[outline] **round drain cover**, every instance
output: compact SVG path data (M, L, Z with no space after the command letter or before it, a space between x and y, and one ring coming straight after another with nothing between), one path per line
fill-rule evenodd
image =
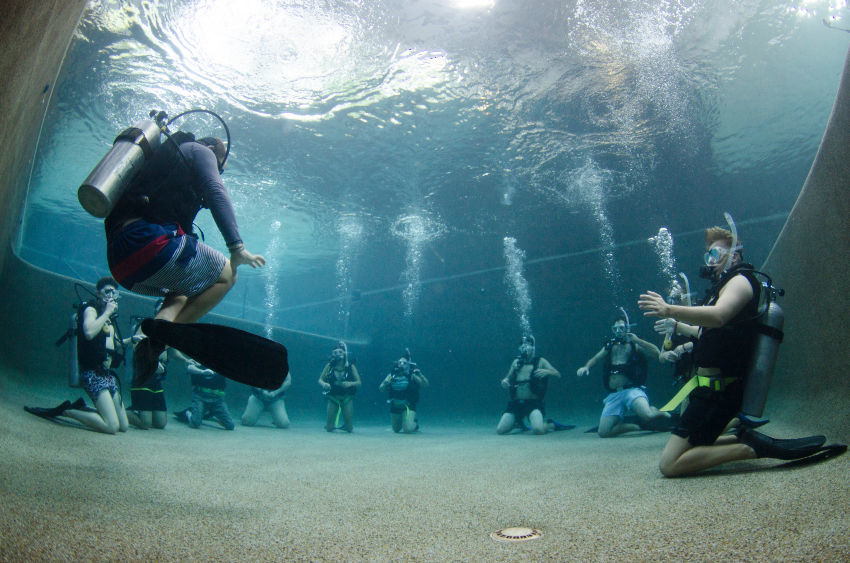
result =
M493 540L507 542L517 542L526 541L539 538L543 536L542 532L536 529L525 527L508 527L496 531L490 534Z

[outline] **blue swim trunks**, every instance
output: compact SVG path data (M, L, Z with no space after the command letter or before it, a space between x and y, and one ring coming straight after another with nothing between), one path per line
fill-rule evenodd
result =
M176 224L157 224L140 219L129 224L118 232L107 236L107 258L112 275L122 286L135 293L158 297L171 293L192 297L201 293L218 280L226 263L224 255L187 234Z
M634 387L625 389L621 391L610 393L604 400L604 407L601 417L612 416L616 416L622 419L629 413L633 402L638 398L648 399L645 388L641 387Z

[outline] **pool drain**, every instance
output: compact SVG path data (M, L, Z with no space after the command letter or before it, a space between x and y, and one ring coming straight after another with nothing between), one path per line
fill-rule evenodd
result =
M491 538L497 541L506 542L519 542L531 540L539 538L543 536L542 532L536 529L525 527L508 527L496 531L490 534Z

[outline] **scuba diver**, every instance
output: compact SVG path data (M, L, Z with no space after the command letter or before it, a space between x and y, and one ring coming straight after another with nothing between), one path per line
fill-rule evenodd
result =
M379 385L379 391L389 391L389 398L387 402L390 406L392 430L396 433L412 433L418 431L419 427L416 410L420 389L429 387L429 381L420 370L416 364L411 361L410 349L406 349L404 354L394 363L391 371Z
M701 270L701 276L710 278L713 283L704 305L691 307L666 303L660 294L648 291L640 296L638 303L645 316L677 320L676 333L697 338L693 354L697 372L684 389L689 392L689 403L680 420L675 426L661 456L659 467L665 477L688 475L726 462L759 458L774 458L788 460L807 458L834 446L824 446L825 436L817 436L787 440L775 439L756 431L744 417L734 434L721 436L727 426L741 411L749 371L756 362L751 362L754 349L760 337L773 338L779 336L761 328L759 304L765 290L753 267L743 261L742 245L730 215L725 214L731 230L715 227L706 230L705 266ZM761 391L766 393L766 383Z
M560 424L551 419L544 420L545 412L544 400L550 377L560 378L561 374L545 358L536 355L535 339L530 334L522 337L517 356L512 362L508 373L501 381L501 386L510 391L510 400L497 425L497 434L508 434L517 427L523 430L526 417L532 431L538 435L554 430L566 430L574 427Z
M673 373L674 385L679 385L690 379L693 369L693 358L692 354L695 338L683 335L677 333L677 322L672 319L661 319L655 323L654 330L665 337L658 357L661 362L673 364ZM684 273L679 273L685 282L684 287L676 281L673 285L666 301L671 304L691 306L690 296L685 288L690 286ZM659 410L666 411L674 409L676 405L670 407L666 405ZM684 411L686 401L681 404L681 411Z
M287 390L291 387L292 381L291 373L288 373L282 385L277 390L268 390L252 387L246 406L241 418L241 425L246 426L255 426L263 411L269 411L274 426L283 429L289 428L290 424L284 398Z
M155 318L176 323L194 323L221 301L235 283L237 266L247 264L255 268L265 265L265 257L248 252L242 241L230 198L221 180L229 150L220 139L212 137L195 138L193 134L180 131L170 134L166 126L187 113L208 110L192 110L167 121L164 111L156 115L156 123L146 121L138 124L151 131L130 128L117 139L114 147L94 170L79 191L81 203L86 207L84 194L108 192L111 207L105 217L108 264L114 277L122 286L135 293L164 298L164 303ZM162 341L149 336L136 344L133 363L133 387L143 386L157 368L159 356L166 347ZM199 240L193 233L193 222L201 208L209 208L230 253L229 258ZM111 155L127 146L143 148L150 155L129 175L124 160L110 159ZM138 135L136 143L129 143L122 137ZM169 138L159 145L160 130ZM130 177L128 185L114 179Z
M353 432L353 397L362 383L354 361L349 359L347 345L343 342L339 342L338 346L332 350L328 362L319 376L318 382L327 398L327 415L325 428L328 433L338 429L342 429L349 433ZM344 419L340 427L340 417Z
M130 386L131 406L126 409L130 424L139 429L164 429L167 424L167 408L163 383L167 375L168 352L164 350L158 358L157 367L153 375L141 386ZM142 318L135 317L133 325L134 329L134 342L145 338L140 326ZM159 300L154 309L154 315L162 305L162 300Z
M227 379L221 375L194 360L176 352L177 355L187 363L187 372L191 378L192 390L190 407L174 413L176 419L196 429L200 428L204 420L213 419L221 425L223 429L230 431L235 430L235 424L226 402L226 389Z
M591 368L603 361L603 385L609 393L604 400L604 405L596 431L603 438L613 437L624 433L642 430L662 430L671 417L669 413L662 412L649 404L645 385L648 373L647 358L658 359L660 353L657 346L638 337L629 331L630 323L624 309L620 308L622 315L617 318L611 328L614 336L606 341L600 351L575 372L578 377L583 377L589 374Z
M124 358L124 345L131 342L132 338L122 339L117 323L119 291L117 282L107 276L97 281L95 298L80 304L77 315L77 326L70 336L77 353L79 384L87 393L94 403L96 410L89 409L81 397L76 402L65 401L55 408L23 407L28 412L47 419L61 416L73 419L96 431L109 434L127 431L128 421L122 398L119 379L114 369L120 366Z

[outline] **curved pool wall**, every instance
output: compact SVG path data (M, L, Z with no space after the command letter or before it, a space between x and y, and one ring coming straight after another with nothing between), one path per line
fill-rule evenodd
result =
M846 441L850 438L850 390L846 376L850 359L848 344L850 311L850 161L850 54L848 52L835 102L815 159L798 198L763 267L787 293L781 301L786 313L785 336L774 376L774 384L766 412L780 411L783 417L818 420L817 426Z
M850 279L846 257L850 255L849 202L850 160L846 155L850 140L850 72L846 63L841 84L820 149L797 201L764 267L788 293L782 302L786 312L786 339L781 349L766 416L829 433L832 439L849 440L850 392L843 377L850 357L845 340L850 309ZM5 212L0 221L0 289L3 293L2 329L5 345L0 346L0 388L11 390L37 389L41 394L63 396L68 389L56 374L65 372L66 354L57 352L53 344L68 324L71 281L22 262L12 250L40 125L56 74L85 2L76 0L31 3L25 0L7 0L0 35L4 49L0 54L0 74L5 80L0 96L0 112L7 118L0 134L0 203ZM330 345L325 337L286 331L285 341L303 357L324 357ZM127 295L121 306L122 317L148 313L152 302ZM314 366L296 366L292 368L311 380Z

